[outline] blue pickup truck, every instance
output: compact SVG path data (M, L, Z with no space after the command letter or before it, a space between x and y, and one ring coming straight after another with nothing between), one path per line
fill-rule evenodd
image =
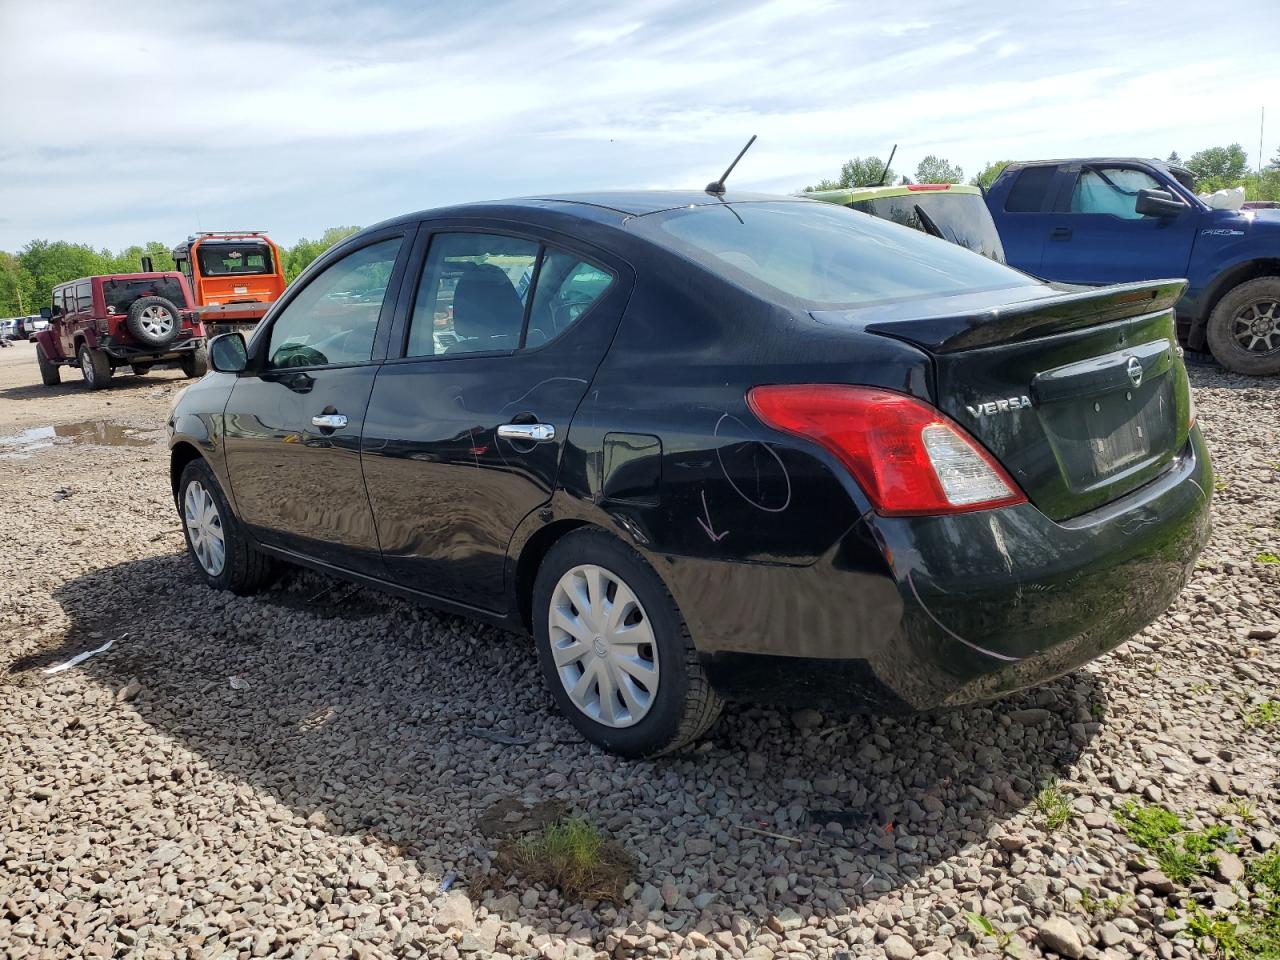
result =
M1156 160L1109 158L1014 163L1008 166L987 192L987 203L999 231L1008 263L1040 278L1078 284L1103 284L1186 276L1190 285L1176 307L1180 338L1195 351L1208 348L1223 367L1242 374L1261 375L1280 373L1280 210L1215 210L1198 199L1191 171Z

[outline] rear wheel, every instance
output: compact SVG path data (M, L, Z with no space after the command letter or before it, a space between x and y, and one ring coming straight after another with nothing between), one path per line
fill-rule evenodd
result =
M707 680L679 610L662 581L637 552L601 530L584 530L570 533L554 545L541 564L534 586L533 609L535 639L544 679L559 708L588 740L625 757L653 756L677 749L700 737L718 717L722 703Z
M198 571L210 587L247 595L269 582L274 571L273 560L253 547L231 510L214 474L203 459L194 459L184 468L179 482L178 502L188 549Z
M180 360L180 366L185 376L189 378L199 378L204 376L208 371L207 347L202 344L193 351L183 354Z
M36 358L42 381L45 386L54 386L59 384L61 379L59 367L48 359L42 344L36 343Z
M113 371L110 363L110 359L104 351L90 348L82 343L77 354L80 367L86 386L91 390L98 390L107 386L111 378Z
M1210 317L1206 333L1210 350L1221 365L1232 372L1256 376L1280 373L1280 276L1264 276L1247 281L1230 290L1219 302Z

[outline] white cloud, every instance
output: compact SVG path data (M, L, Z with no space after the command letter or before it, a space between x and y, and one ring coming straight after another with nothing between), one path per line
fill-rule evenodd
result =
M661 0L595 9L565 2L483 4L329 2L258 5L248 20L221 7L145 0L129 5L50 0L0 6L0 248L13 248L38 235L116 246L153 238L172 242L197 228L266 226L285 242L336 223L364 223L437 203L564 190L653 185L700 186L718 174L751 132L761 136L732 179L738 187L790 190L835 173L846 158L900 148L894 167L908 173L926 152L946 156L973 174L988 159L1112 153L1159 155L1239 140L1254 152L1262 94L1280 90L1280 64L1252 57L1247 72L1197 28L1197 9L1186 2L1164 4L1158 19L1135 7L1090 3L1038 14L1029 4L964 5L924 0L906 14L818 0L784 0L713 7ZM1251 0L1234 10L1239 22L1280 26L1280 10L1269 0Z

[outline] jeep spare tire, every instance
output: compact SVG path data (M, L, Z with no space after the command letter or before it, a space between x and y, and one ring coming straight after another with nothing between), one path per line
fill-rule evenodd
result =
M174 340L180 327L180 318L178 309L174 303L166 298L154 296L140 298L130 306L126 322L126 327L130 335L140 344L151 347L165 347Z

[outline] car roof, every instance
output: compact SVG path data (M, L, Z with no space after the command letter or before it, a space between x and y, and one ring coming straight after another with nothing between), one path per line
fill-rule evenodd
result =
M826 202L845 204L858 201L893 197L912 196L924 193L938 193L975 195L982 196L980 187L964 184L897 184L881 186L855 187L818 191L808 191L796 194L798 198L810 198Z
M1190 170L1181 164L1172 164L1158 158L1128 157L1083 157L1010 162L1007 168L1012 169L1034 166L1072 164L1138 164L1151 165L1171 172L1175 171L1194 176Z
M728 193L718 196L697 190L633 190L551 194L464 203L453 206L422 210L390 219L376 226L382 227L427 218L437 218L452 215L480 215L490 208L522 208L531 211L544 211L551 209L574 213L602 222L616 222L682 207L707 206L726 203L761 202L803 202L806 198L785 195L752 193Z
M140 272L85 276L55 284L54 289L71 285L75 283L108 280L128 279L130 280L181 277L181 273L177 271L153 271L144 273Z

